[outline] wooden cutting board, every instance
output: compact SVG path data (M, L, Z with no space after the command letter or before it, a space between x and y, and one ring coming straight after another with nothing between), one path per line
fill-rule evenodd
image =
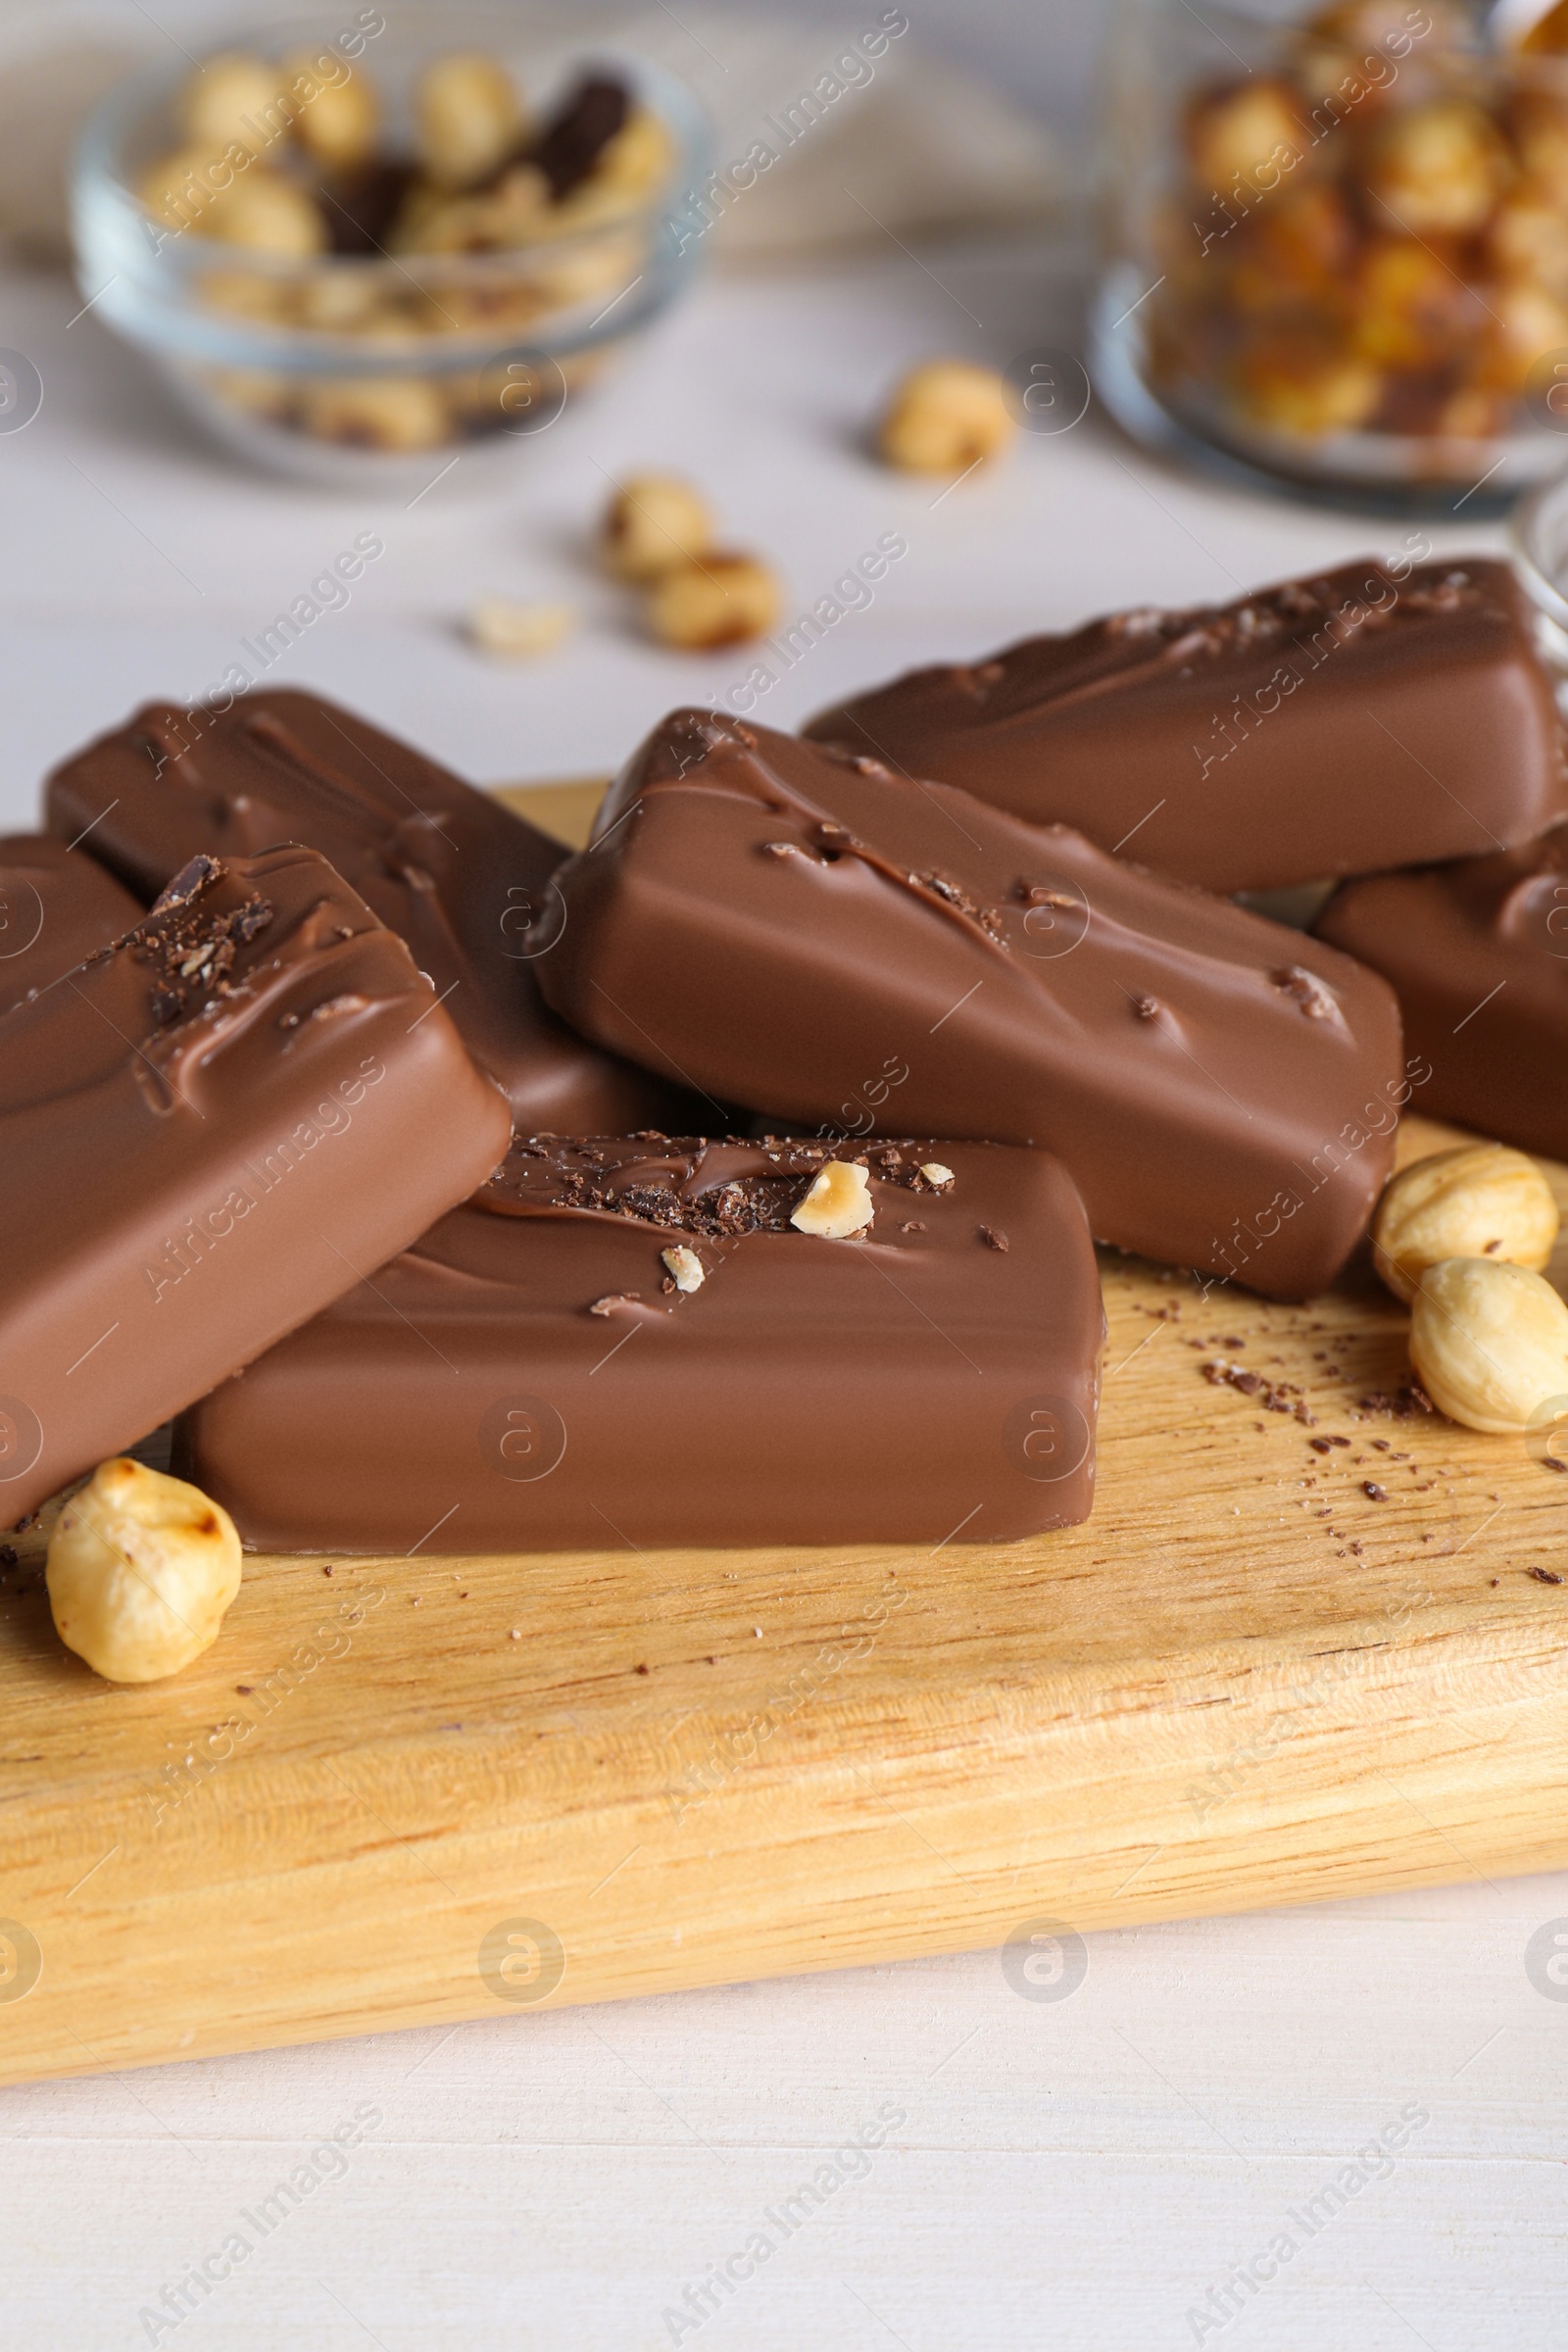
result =
M35 1535L0 1586L0 2081L9 2082L1017 1939L1019 1984L1045 1998L1073 1973L1076 1936L1102 1926L1541 1869L1568 1862L1568 1483L1522 1445L1388 1409L1405 1378L1404 1314L1363 1268L1308 1307L1277 1307L1105 1252L1108 1333L1097 1511L1088 1526L1014 1546L678 1553L632 1548L477 1560L253 1558L219 1644L182 1677L139 1690L102 1684L53 1638ZM580 832L591 790L522 801L562 833ZM1400 1139L1404 1159L1454 1139L1413 1118ZM1205 1369L1220 1362L1260 1376L1250 1391ZM1568 1169L1547 1170L1568 1206Z

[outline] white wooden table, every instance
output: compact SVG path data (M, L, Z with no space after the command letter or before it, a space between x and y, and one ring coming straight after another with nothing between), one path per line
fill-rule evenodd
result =
M102 2352L148 2342L318 2352L642 2352L679 2341L758 2352L1068 2346L1094 2352L1224 2340L1260 2352L1544 2352L1564 2337L1567 1986L1526 1975L1526 1945L1568 1909L1568 1876L1094 1937L1084 1984L1062 2001L1021 1997L993 1954L547 2015L511 2011L479 2026L0 2093L0 2340ZM944 346L1005 359L1062 332L1058 276L1028 256L914 263L890 250L886 263L796 282L713 283L594 412L531 447L504 495L466 496L463 466L417 502L323 497L241 474L192 440L141 373L51 281L10 284L1 340L29 352L48 387L37 422L0 441L0 823L27 823L41 766L143 694L197 691L363 527L386 543L346 611L324 616L271 674L341 694L482 779L603 770L670 704L723 692L744 659L677 660L640 644L580 550L610 473L636 463L685 466L710 487L736 541L765 550L788 575L790 612L808 607L885 530L908 540L869 609L838 623L757 710L780 724L913 658L971 650L1126 601L1213 598L1300 566L1399 543L1403 530L1226 493L1162 472L1090 418L944 498L869 466L857 441L875 394L906 358ZM586 624L564 655L527 670L487 666L460 639L465 609L491 589L580 603ZM1354 2152L1404 2116L1398 2156L1358 2168ZM833 2156L881 2118L872 2154ZM1475 529L1435 535L1443 548L1495 543ZM310 2161L345 2123L358 2144Z

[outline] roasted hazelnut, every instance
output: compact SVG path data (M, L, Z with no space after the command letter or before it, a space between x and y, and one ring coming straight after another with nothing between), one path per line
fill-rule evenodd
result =
M187 81L179 105L182 130L192 146L217 156L235 143L253 154L263 152L287 127L287 113L279 105L284 76L276 64L251 53L230 52L210 57Z
M310 382L303 389L301 415L305 429L318 439L388 453L415 452L439 446L451 436L451 413L438 385L419 375Z
M1351 345L1359 357L1391 368L1434 368L1476 343L1486 322L1486 311L1476 294L1442 258L1415 239L1381 235L1368 242L1353 278Z
M241 1547L228 1513L194 1487L121 1456L102 1464L88 1483L63 1507L48 1544L46 1582L56 1629L62 1641L109 1682L142 1683L176 1673L212 1645L241 1582Z
M1568 1412L1568 1307L1540 1273L1490 1257L1453 1257L1425 1269L1413 1302L1410 1347L1411 1362L1430 1397L1448 1417L1472 1429L1495 1434L1527 1432L1559 1399Z
M829 1161L822 1169L791 1216L790 1223L800 1231L823 1238L850 1238L865 1230L873 1221L875 1207L870 1196L867 1171L856 1162Z
M616 489L606 510L601 538L601 550L608 568L617 576L631 581L646 582L707 551L712 544L712 514L700 493L686 481L670 475L645 474L632 477Z
M1259 78L1243 85L1201 95L1190 108L1186 123L1186 143L1194 178L1200 189L1224 195L1239 181L1250 187L1275 188L1282 174L1298 169L1310 152L1311 134L1300 119L1300 101L1287 83Z
M763 564L749 556L710 551L664 570L648 590L647 616L652 635L668 646L688 650L713 650L765 634L777 619L780 601L777 579Z
M1410 235L1470 234L1481 228L1502 192L1511 171L1506 147L1490 115L1479 105L1459 99L1444 99L1393 116L1379 131L1373 145L1367 182L1374 217L1385 207L1391 223Z
M1330 337L1287 332L1262 336L1237 361L1231 382L1239 407L1257 423L1278 432L1314 438L1362 426L1372 417L1383 391L1379 371L1355 352L1346 350Z
M328 241L325 220L318 205L304 188L257 164L240 173L213 210L202 231L224 243L279 257L305 258L324 251Z
M494 57L473 53L452 53L433 60L420 74L415 94L416 149L422 172L438 186L455 191L470 187L493 172L519 141L523 119L517 91L508 72Z
M1402 1300L1409 1303L1427 1267L1447 1258L1488 1257L1541 1271L1548 1262L1560 1224L1554 1197L1537 1164L1521 1152L1490 1143L1464 1146L1411 1162L1389 1181L1378 1207L1371 1234L1374 1261L1387 1286Z
M956 476L1004 450L1014 436L1015 422L1006 405L1002 378L993 370L959 360L926 362L912 369L897 387L878 428L878 449L886 462L902 470Z
M285 85L294 91L294 132L300 143L315 160L330 171L349 171L368 161L375 152L381 117L373 89L364 71L347 70L339 79L327 80L321 74L322 52L299 52L284 63Z

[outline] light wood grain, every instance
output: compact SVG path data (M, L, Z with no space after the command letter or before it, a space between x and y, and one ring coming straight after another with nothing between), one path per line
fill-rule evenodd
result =
M0 1910L37 1939L43 1970L25 1997L0 2001L0 2082L502 2013L477 1965L486 1931L515 1917L546 1923L565 1951L554 2004L997 1942L1031 1917L1087 1928L1544 1868L1568 1860L1568 1591L1529 1573L1568 1574L1565 1483L1516 1444L1363 1407L1405 1377L1405 1315L1362 1267L1309 1307L1277 1306L1105 1253L1108 1337L1097 1511L1089 1525L1020 1545L716 1553L633 1550L461 1561L253 1559L218 1647L177 1681L134 1690L104 1686L54 1641L33 1544L0 1588ZM1311 1427L1204 1377L1221 1357L1301 1390ZM1438 1148L1450 1132L1409 1120L1400 1156Z

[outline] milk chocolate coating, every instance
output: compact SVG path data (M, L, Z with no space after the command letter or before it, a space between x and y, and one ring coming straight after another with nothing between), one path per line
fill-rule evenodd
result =
M1269 1296L1306 1297L1330 1282L1364 1229L1389 1167L1402 1080L1397 1010L1386 984L1338 953L1230 905L1110 858L1065 827L1032 828L951 788L897 778L875 761L685 710L659 727L608 797L594 843L560 874L569 919L540 977L553 1004L591 1034L785 1121L858 1132L919 1131L1034 1144L1055 1152L1076 1180L1097 1236L1161 1259L1239 1277Z
M503 1087L520 1132L614 1132L690 1115L690 1105L624 1061L610 1059L564 1028L540 1002L534 962L553 938L563 911L550 882L564 854L560 845L479 791L340 707L308 693L278 690L241 696L223 714L155 703L61 765L47 783L48 825L63 840L84 833L93 853L147 901L194 855L246 856L295 840L324 854L386 925L406 940L475 1058Z
M1416 565L1401 582L1373 560L1257 593L1223 609L1123 612L1067 635L1028 638L989 662L920 670L817 716L805 732L872 755L914 776L941 778L1030 820L1069 822L1102 846L1218 892L1264 889L1482 852L1534 838L1568 808L1561 732L1549 682L1535 653L1530 606L1506 563Z
M144 907L81 848L73 852L48 835L18 835L0 839L0 1013L60 977L99 948L109 944L140 919Z
M642 1141L519 1147L499 1178L397 1259L196 1407L179 1430L176 1463L231 1511L246 1542L270 1548L470 1551L671 1545L1002 1541L1081 1520L1090 1510L1102 1312L1091 1240L1070 1179L1048 1155L974 1144L863 1147L875 1213L865 1239L828 1241L788 1222L830 1150L823 1145ZM693 1251L706 1271L700 1289L677 1292L662 1255L675 1244ZM934 1190L916 1171L937 1159L955 1180Z
M1415 1094L1416 1107L1528 1150L1568 1158L1568 829L1559 828L1533 845L1484 858L1344 883L1317 919L1316 930L1385 975L1399 997L1409 1050L1424 1058L1431 1073Z
M505 1099L475 1068L406 948L315 852L287 847L249 860L196 860L139 926L0 1020L0 1519L11 1521L195 1398L407 1244L495 1169L511 1138Z

